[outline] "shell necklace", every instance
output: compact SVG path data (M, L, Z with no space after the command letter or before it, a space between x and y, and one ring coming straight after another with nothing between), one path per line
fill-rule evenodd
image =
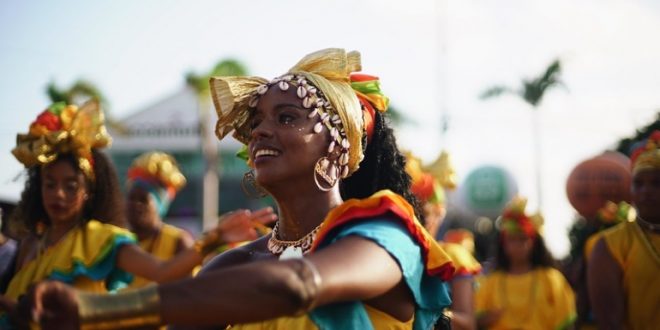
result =
M322 224L319 225L310 232L301 238L295 241L286 241L278 239L279 233L279 222L275 224L267 245L269 251L275 255L279 255L281 260L295 258L301 258L303 255L308 253L311 248L316 236L320 229Z

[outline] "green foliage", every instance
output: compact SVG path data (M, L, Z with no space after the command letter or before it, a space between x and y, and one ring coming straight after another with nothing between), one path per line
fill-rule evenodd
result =
M109 105L107 100L104 95L95 84L87 80L79 79L74 82L69 88L63 88L59 86L53 81L49 82L46 87L46 93L53 104L54 103L63 102L67 104L73 104L80 105L92 99L99 101L105 114L107 124L117 132L123 134L127 132L127 129L117 121L114 120L109 110Z
M248 71L246 66L236 59L226 59L218 62L210 72L202 74L198 74L193 72L188 72L185 77L186 83L193 88L199 93L207 92L209 88L209 79L214 76L246 76Z
M563 85L560 79L561 71L561 62L557 59L552 62L546 69L544 73L533 79L523 79L521 88L517 90L512 89L508 87L499 85L489 88L480 95L481 100L499 96L506 93L515 94L531 105L535 108L539 105L546 91L555 86Z
M105 98L98 88L92 82L81 79L76 81L68 88L61 88L53 81L49 82L45 89L48 96L53 103L62 102L69 104L80 104L92 99L98 100L100 102L105 106L107 102L106 102Z
M656 130L660 130L660 110L657 114L655 121L652 122L646 126L642 127L641 129L637 129L635 135L631 137L622 139L617 143L616 151L628 155L632 152L632 148L634 144L645 139L649 137L652 132Z

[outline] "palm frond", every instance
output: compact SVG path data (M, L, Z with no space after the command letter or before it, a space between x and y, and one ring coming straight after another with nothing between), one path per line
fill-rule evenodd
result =
M500 85L498 86L494 86L486 90L480 94L479 98L483 100L499 96L505 93L515 93L513 90L508 87Z
M52 103L63 102L68 102L67 96L65 91L58 87L54 81L52 81L47 84L46 89L46 93Z
M560 79L561 71L561 63L559 59L552 62L541 75L536 78L529 80L523 80L522 98L534 107L537 107L540 103L546 91L555 86L565 86Z

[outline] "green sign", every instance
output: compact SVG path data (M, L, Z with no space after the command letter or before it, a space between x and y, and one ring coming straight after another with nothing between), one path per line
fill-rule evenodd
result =
M480 215L494 217L498 215L506 204L514 195L517 189L514 181L507 171L502 168L494 166L481 166L470 173L465 180L463 184L463 188L466 205L469 209Z

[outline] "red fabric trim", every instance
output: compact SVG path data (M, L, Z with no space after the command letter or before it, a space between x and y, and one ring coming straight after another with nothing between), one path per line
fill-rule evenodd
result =
M461 267L456 270L454 274L454 277L461 276L475 276L481 273L481 267L473 268L475 269L470 269L463 267Z
M140 179L141 179L148 182L153 184L159 187L163 187L160 182L151 175L145 170L141 168L137 167L133 167L135 168L130 168L127 173L127 177L129 180Z
M350 76L350 80L356 82L361 82L370 81L379 80L379 77L362 73L351 73Z

